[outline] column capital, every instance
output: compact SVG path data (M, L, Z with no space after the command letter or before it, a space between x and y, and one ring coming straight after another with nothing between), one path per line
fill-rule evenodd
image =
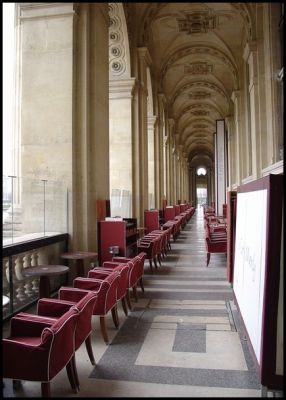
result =
M255 41L250 41L246 43L243 53L243 59L247 62L249 57L251 53L257 51L257 42Z
M151 116L148 116L148 120L147 121L148 127L149 129L154 128L157 122L157 116L155 115Z
M75 3L17 3L18 11L20 20L34 19L45 18L53 18L56 16L75 16L79 6Z
M236 90L232 92L231 97L231 99L234 103L235 101L235 100L239 98L240 94L240 90Z
M147 65L150 66L152 64L152 60L149 51L147 47L141 47L137 48L137 53L138 51L139 58L144 59Z
M135 78L131 78L129 79L121 79L109 80L109 98L112 99L132 98L134 91L135 88L137 84L137 80Z
M157 95L159 100L163 103L161 104L166 104L167 100L165 94L163 93L158 93Z

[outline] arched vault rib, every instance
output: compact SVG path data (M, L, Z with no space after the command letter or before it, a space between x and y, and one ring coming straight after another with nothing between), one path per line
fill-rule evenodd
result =
M160 87L163 87L163 82L165 75L167 71L174 63L180 59L189 55L195 54L206 55L210 55L219 59L224 64L228 66L233 76L234 80L234 90L237 90L238 86L238 73L236 65L234 64L226 54L219 49L210 46L200 45L196 45L192 46L186 46L182 48L177 50L167 57L166 61L163 64L159 76L161 77L160 82Z
M182 136L183 136L186 129L193 131L196 129L210 129L214 130L215 128L215 121L210 118L200 118L192 117L186 121L182 126L180 129L180 132Z
M184 108L178 116L174 116L174 118L176 121L176 127L179 127L180 121L180 120L188 111L197 109L206 110L211 110L219 114L220 118L224 117L223 116L223 112L213 105L212 105L208 103L201 104L203 103L198 103L196 104L190 105Z
M208 127L203 130L199 130L189 129L185 128L185 130L180 131L180 141L182 144L185 143L185 142L189 136L199 137L198 136L198 135L201 137L207 137L214 132L214 131L215 130L210 127Z
M190 163L194 157L197 156L208 156L213 162L213 155L212 151L210 151L205 145L204 147L200 146L201 147L196 147L193 149L188 149L190 150L186 152L188 153L188 159Z
M229 97L224 90L217 85L211 82L207 81L197 81L193 82L190 82L185 84L178 88L174 94L171 98L168 105L172 106L179 95L183 93L185 91L191 88L206 88L214 91L222 95L226 100L229 104Z
M212 131L204 134L200 134L202 133L198 131L199 132L194 132L186 137L185 140L180 142L183 146L188 146L192 143L203 142L211 144L213 143Z

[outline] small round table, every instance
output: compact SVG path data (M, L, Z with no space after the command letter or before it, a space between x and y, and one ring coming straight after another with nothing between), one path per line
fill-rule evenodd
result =
M67 259L76 260L76 264L77 274L78 277L83 277L85 276L84 269L84 259L93 258L97 258L98 254L99 253L94 252L82 251L75 251L73 252L69 252L61 254L61 258Z
M24 276L40 276L39 289L39 296L40 298L45 297L50 297L50 283L49 278L50 276L61 275L66 273L69 271L69 267L68 267L64 265L37 265L39 266L24 268L22 272Z

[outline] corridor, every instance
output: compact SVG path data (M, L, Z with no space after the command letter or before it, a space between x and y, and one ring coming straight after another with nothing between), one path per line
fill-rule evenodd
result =
M64 369L51 383L52 396L59 397L261 397L259 381L247 345L233 300L232 289L226 281L226 258L224 254L212 254L208 269L205 265L206 257L204 242L203 213L199 207L176 241L171 243L172 249L154 274L150 273L149 265L146 261L144 278L145 294L138 290L140 299L126 319L119 306L121 327L117 332L109 315L108 320L108 328L113 341L108 347L104 344L98 329L99 325L98 318L93 317L94 330L92 340L97 364L95 368L91 367L84 345L76 352L76 359L81 387L79 394L72 394ZM36 382L23 382L20 388L12 394L11 381L5 379L4 397L27 397L40 396L40 384Z

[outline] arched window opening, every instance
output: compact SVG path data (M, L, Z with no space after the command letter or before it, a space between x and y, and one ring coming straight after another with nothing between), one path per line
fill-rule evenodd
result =
M197 170L197 175L199 176L203 175L201 176L205 176L207 172L206 170L207 169L203 167L199 167Z

